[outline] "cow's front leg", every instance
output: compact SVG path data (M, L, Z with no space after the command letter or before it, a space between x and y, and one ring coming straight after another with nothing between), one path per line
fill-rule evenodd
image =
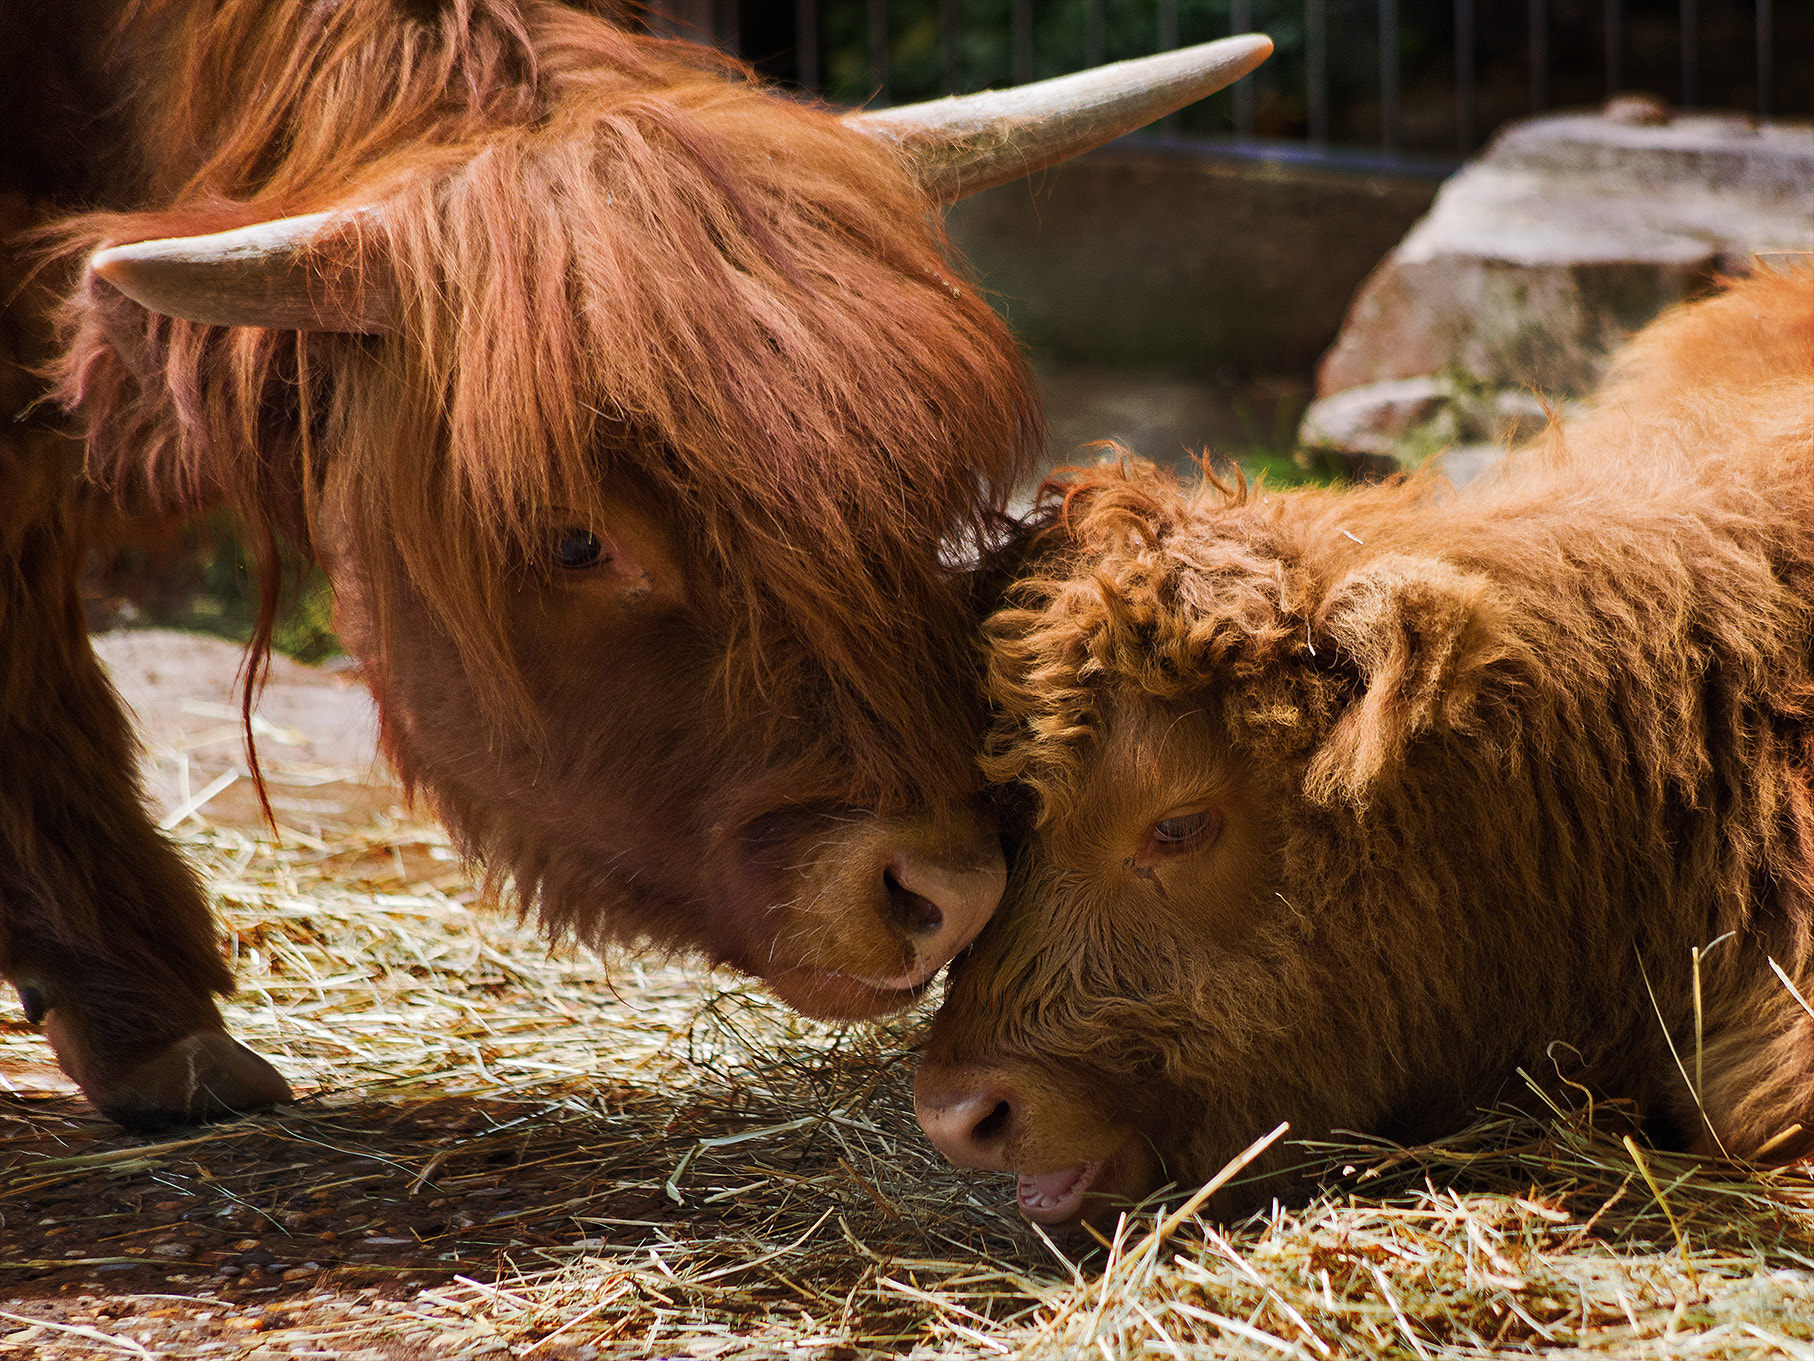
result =
M275 1068L227 1036L215 996L233 991L205 898L185 862L149 821L137 777L137 745L126 715L87 641L77 590L82 548L73 477L54 440L0 439L0 483L9 497L0 507L0 975L17 987L28 1016L43 1027L63 1068L104 1115L130 1127L197 1122L286 1101L289 1089Z
M288 1087L270 1064L228 1036L214 996L233 990L206 902L186 864L149 823L128 764L113 776L121 790L87 789L85 806L73 809L57 797L67 783L41 767L25 789L18 788L20 746L14 745L8 773L0 776L0 840L0 972L17 988L28 1019L42 1026L64 1070L104 1115L131 1128L197 1122L266 1107L288 1099Z
M227 1118L287 1101L289 1087L271 1065L227 1034L213 997L184 980L152 979L121 967L119 959L66 958L51 966L28 960L11 972L27 1018L42 1026L61 1066L102 1114L129 1128L150 1128Z

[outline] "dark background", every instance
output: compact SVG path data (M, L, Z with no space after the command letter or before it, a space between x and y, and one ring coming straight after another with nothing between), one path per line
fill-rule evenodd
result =
M1606 0L1472 0L1474 113L1467 151L1483 142L1500 123L1546 109L1596 107L1611 91L1645 91L1679 107L1759 112L1757 0L1625 0L1615 5L1618 47L1609 64ZM804 7L795 0L678 0L666 12L698 19L709 9L716 35L773 80L798 84L803 72L797 39L803 7L809 9L818 34L819 93L841 103L904 102L947 92L941 13L956 18L957 87L966 91L1014 83L1014 0L821 0ZM1323 0L1328 98L1328 142L1338 146L1380 146L1382 139L1379 32L1382 9L1395 9L1403 151L1453 157L1462 151L1454 0ZM1262 138L1308 137L1306 6L1299 0L1248 0L1249 26L1272 36L1278 51L1252 79L1252 133ZM1768 114L1782 119L1814 117L1814 3L1777 0L1764 6L1770 19ZM1037 0L1031 5L1032 75L1039 79L1090 65L1091 0ZM1101 53L1108 61L1146 54L1159 46L1162 0L1102 0ZM1175 0L1177 42L1185 45L1230 34L1232 0ZM1226 91L1186 110L1173 131L1212 135L1236 132L1236 95ZM878 14L886 16L888 59L886 91L877 89L869 25ZM1683 69L1683 24L1693 35L1691 69Z

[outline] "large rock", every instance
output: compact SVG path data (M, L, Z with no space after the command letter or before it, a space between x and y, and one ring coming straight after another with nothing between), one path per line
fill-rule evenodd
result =
M1306 443L1361 453L1432 444L1432 423L1448 423L1455 439L1503 439L1509 434L1480 416L1506 405L1495 393L1538 390L1552 403L1591 389L1611 349L1664 308L1707 287L1719 272L1746 270L1755 257L1814 251L1814 127L1756 123L1739 117L1677 116L1624 103L1611 114L1550 116L1514 126L1444 186L1433 207L1364 283L1318 373L1318 395L1300 432ZM1455 410L1435 389L1464 393L1471 410ZM1424 395L1414 423L1405 423L1407 397Z

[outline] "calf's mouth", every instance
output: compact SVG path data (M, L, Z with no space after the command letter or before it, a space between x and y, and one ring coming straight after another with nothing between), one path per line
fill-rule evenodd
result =
M1068 1223L1081 1217L1085 1195L1097 1180L1105 1165L1103 1161L1094 1161L1044 1174L1020 1173L1017 1178L1017 1205L1023 1217L1033 1222L1049 1225Z
M1077 1228L1088 1222L1104 1228L1112 1223L1119 1211L1155 1190L1156 1161L1145 1139L1132 1138L1106 1158L1087 1161L1043 1173L1018 1172L1016 1178L1016 1205L1023 1218L1046 1227Z
M929 1046L915 1079L915 1113L930 1142L955 1166L981 1171L1012 1173L1016 1179L1016 1204L1025 1219L1047 1226L1075 1226L1087 1221L1112 1224L1117 1210L1144 1197L1158 1185L1161 1163L1151 1143L1138 1130L1072 1099L1067 1089L1022 1068L951 1061Z

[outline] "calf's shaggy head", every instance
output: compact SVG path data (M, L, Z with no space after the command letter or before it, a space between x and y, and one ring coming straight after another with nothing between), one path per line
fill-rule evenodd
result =
M1515 683L1521 658L1498 621L1504 606L1480 577L1410 554L1308 556L1268 498L1211 491L1193 505L1151 470L1103 471L1068 485L1066 505L1034 543L1035 568L989 625L989 693L998 713L985 762L992 779L1018 782L1029 798L1023 842L1000 918L956 969L917 1084L921 1122L955 1161L1018 1172L1021 1210L1049 1223L1075 1219L1091 1200L1142 1194L1166 1179L1202 1178L1281 1117L1301 1128L1375 1124L1406 1084L1405 1051L1443 1042L1415 1031L1472 1004L1465 985L1432 972L1424 996L1397 998L1377 965L1391 952L1440 950L1446 924L1423 903L1377 894L1343 900L1357 867L1334 864L1362 810L1397 799L1407 746L1420 740L1469 743L1478 707Z

